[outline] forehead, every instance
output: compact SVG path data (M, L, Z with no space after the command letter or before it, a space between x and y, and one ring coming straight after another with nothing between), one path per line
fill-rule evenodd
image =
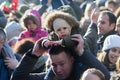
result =
M120 47L113 47L115 48L111 48L110 50L115 49L119 51L120 51Z
M70 56L68 56L65 52L61 52L58 54L54 55L50 55L50 60L51 58L52 63L56 63L59 62L64 61L70 58Z
M85 79L86 80L101 80L97 75L90 73L87 74L87 72L84 77Z
M107 14L101 14L98 19L98 21L105 21L109 22L109 18Z

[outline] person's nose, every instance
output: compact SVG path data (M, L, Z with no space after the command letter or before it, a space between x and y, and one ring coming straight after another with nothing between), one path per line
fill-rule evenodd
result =
M117 51L114 55L116 56L114 57L120 57L120 53L118 52Z
M57 66L57 73L61 73L61 67L59 66Z
M61 31L61 34L65 33L65 30L63 28Z
M97 26L99 29L101 27L101 23L98 23Z

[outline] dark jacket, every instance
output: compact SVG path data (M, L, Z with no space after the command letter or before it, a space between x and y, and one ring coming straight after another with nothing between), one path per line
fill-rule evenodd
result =
M99 37L97 41L98 49L98 50L102 50L103 45L104 41L105 40L107 36L115 34L116 34L118 33L114 30L113 30L108 33L104 35Z
M52 4L51 2L52 6L53 7L51 8L56 9L61 6L63 5L61 1L62 0L52 0ZM48 4L47 3L48 0L41 0L42 5ZM66 6L67 2L64 0L63 1L63 2Z
M72 49L77 46L78 43L74 41L71 40L71 35L72 35L75 34L80 34L82 37L83 35L82 29L78 26L77 27L73 27L71 31L71 34L70 36L65 36L67 37L63 38L62 43L62 45L67 47L68 48ZM50 35L49 39L51 40L55 40L53 41L59 40L59 39L55 33L53 31ZM84 45L85 45L84 49L86 50L90 50L89 47L89 46L87 42L85 37L84 39Z
M10 80L11 72L12 74L13 70L8 68L7 67L5 64L4 60L5 60L3 55L2 54L1 52L0 57L0 80ZM15 56L18 61L20 61L20 55L19 57L16 53ZM4 53L3 52L3 54L4 54Z
M84 38L85 39L87 44L88 44L89 47L91 52L96 55L97 52L102 49L103 45L103 43L105 39L108 35L116 34L118 33L114 30L113 30L108 33L104 35L99 37L98 33L97 32L97 25L95 23L91 23L88 28L87 32L85 33Z
M97 25L95 24L91 24L88 28L88 29L85 34L84 36L83 30L79 27L80 26L74 27L72 28L71 35L76 34L80 34L83 36L84 42L84 46L85 44L84 48L85 50L90 51L91 51L92 54L96 55L97 51L96 46L98 37L97 32ZM64 38L62 43L63 45L72 49L73 49L73 47L77 45L77 43L73 41L71 41L71 37L69 36L68 36ZM54 32L49 36L51 36L50 39L53 40L58 40L58 38L55 34Z
M33 73L30 74L30 73L32 70L38 58L39 57L35 57L37 56L31 54L31 51L26 54L18 67L14 72L12 76L11 80L54 80L55 78L54 73L50 71L48 71L47 73L33 74L35 73L31 74ZM84 52L82 56L79 57L79 61L75 61L73 65L73 71L71 75L73 76L71 76L67 79L65 80L79 80L80 77L85 70L89 67L89 68L93 68L93 67L98 69L102 71L104 73L106 80L109 80L110 79L110 75L109 72L103 64L97 60L95 56L94 57L91 53L87 52ZM81 64L81 63L86 66L83 67ZM60 79L55 79L58 80ZM45 77L46 76L48 77Z
M93 23L91 23L88 28L84 36L84 39L87 44L88 45L91 52L92 52L95 56L97 52L96 47L98 37L97 32L97 25Z

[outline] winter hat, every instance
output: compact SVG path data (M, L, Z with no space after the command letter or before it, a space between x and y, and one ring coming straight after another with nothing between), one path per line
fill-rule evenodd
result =
M62 26L66 27L70 27L71 29L71 27L65 20L61 18L58 18L53 21L53 26L54 30L56 30Z
M119 47L120 49L120 36L116 35L111 35L107 37L106 38L103 45L102 51L104 51L115 47Z
M39 27L41 27L41 16L37 10L35 9L30 9L25 12L27 14L31 14L35 15L39 22Z
M20 25L20 24L14 21L13 21L9 23L8 23L4 29L6 31L7 37L8 40L15 36L19 36L20 33L24 30Z

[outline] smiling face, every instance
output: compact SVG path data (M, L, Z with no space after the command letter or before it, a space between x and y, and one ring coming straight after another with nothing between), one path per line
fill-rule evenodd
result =
M117 60L120 56L120 48L116 47L111 49L110 49L108 57L109 57L109 60L110 62L115 64Z
M55 55L51 55L50 57L51 59L53 72L55 73L56 77L58 77L60 79L64 79L68 78L70 74L72 69L72 65L74 61L73 57L71 57L65 54L67 53L63 52L60 52L59 54Z

